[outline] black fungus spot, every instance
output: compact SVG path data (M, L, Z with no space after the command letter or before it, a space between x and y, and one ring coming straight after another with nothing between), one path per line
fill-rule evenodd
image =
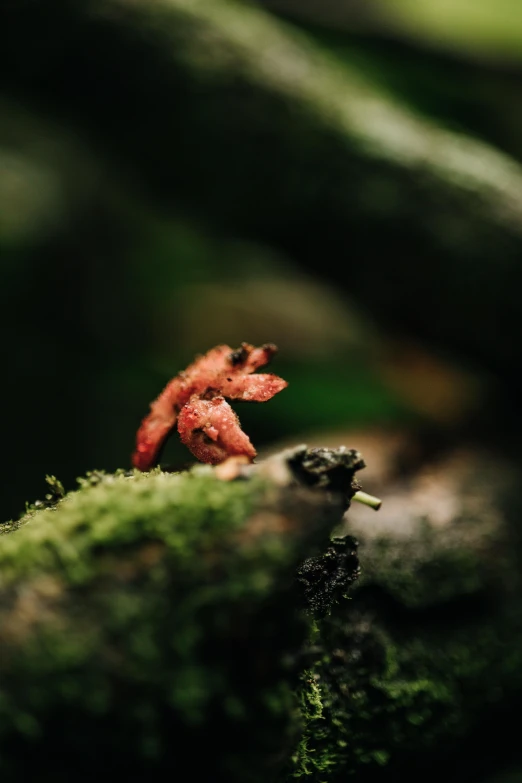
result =
M297 572L297 580L302 592L307 609L315 615L321 617L329 613L333 604L341 598L358 577L360 572L357 550L358 542L351 536L332 538L331 544L323 555L306 559Z
M345 498L347 508L351 498L360 487L354 478L354 473L366 467L361 455L357 450L340 447L336 449L320 448L304 448L296 452L289 461L289 465L299 482L309 486L342 494Z

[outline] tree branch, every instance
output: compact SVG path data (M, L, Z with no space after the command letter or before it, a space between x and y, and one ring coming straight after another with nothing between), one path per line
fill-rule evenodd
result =
M48 3L4 7L0 38L0 64L4 89L51 111L89 136L117 169L168 209L177 203L223 230L256 238L283 248L316 272L339 282L380 319L473 357L504 376L513 377L512 353L521 336L518 291L522 285L522 173L519 165L487 145L435 125L396 104L377 90L363 75L323 53L306 38L250 5L220 0L98 0Z

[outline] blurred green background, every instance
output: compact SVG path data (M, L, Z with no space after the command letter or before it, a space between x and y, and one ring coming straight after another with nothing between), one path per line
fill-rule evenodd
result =
M193 0L68 0L2 0L0 11L0 294L4 353L1 385L3 464L0 518L14 516L44 491L44 475L55 474L69 487L85 470L128 467L137 425L164 384L198 354L219 343L274 342L281 348L272 369L290 381L289 389L266 405L240 407L240 419L259 450L273 443L367 428L431 429L456 438L464 432L508 442L519 431L518 378L522 236L522 12L518 0L364 0L268 0L264 3ZM173 438L163 461L180 466L192 457Z

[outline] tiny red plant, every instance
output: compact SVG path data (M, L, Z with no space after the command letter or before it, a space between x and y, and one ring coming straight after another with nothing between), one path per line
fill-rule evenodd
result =
M246 434L242 431L238 418L225 399L261 402L267 401L287 386L287 382L273 374L253 374L258 368L267 364L278 349L274 344L267 344L257 348L247 343L243 343L237 351L225 345L218 346L198 358L185 370L172 379L151 406L151 411L143 420L137 434L136 448L132 459L134 467L144 471L150 470L157 462L160 450L176 423L182 441L200 461L216 465L231 456L244 456L251 460L256 456L256 451Z

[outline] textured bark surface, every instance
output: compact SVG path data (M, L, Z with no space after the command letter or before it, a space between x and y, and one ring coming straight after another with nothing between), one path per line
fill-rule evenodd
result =
M320 624L315 643L318 659L303 680L302 700L308 723L299 753L301 768L314 781L363 781L418 780L478 781L507 765L517 746L517 720L522 694L522 619L520 611L522 543L520 533L519 471L490 455L462 449L432 462L416 472L399 476L381 486L384 502L382 512L370 517L352 513L349 531L358 537L362 576L350 593L351 601L340 602Z

